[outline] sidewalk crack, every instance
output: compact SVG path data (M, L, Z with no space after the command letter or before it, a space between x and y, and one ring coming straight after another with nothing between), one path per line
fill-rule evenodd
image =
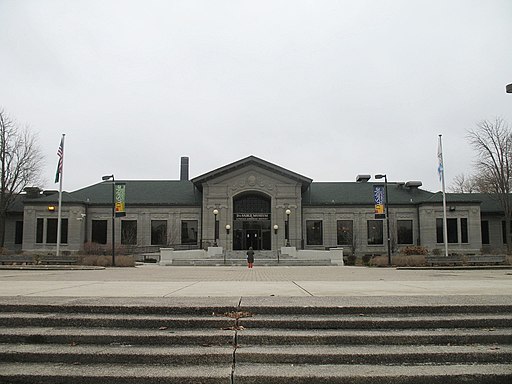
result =
M299 288L310 296L315 296L310 292L308 291L304 288L298 284L294 281L291 282L296 285Z

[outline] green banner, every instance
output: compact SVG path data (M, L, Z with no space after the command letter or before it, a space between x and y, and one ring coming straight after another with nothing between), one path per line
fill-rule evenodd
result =
M116 183L115 186L115 216L118 217L122 217L126 216L125 207L126 187L125 183Z

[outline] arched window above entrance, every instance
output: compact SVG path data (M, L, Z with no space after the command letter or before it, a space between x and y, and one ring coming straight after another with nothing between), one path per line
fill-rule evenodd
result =
M271 199L264 195L256 193L245 193L235 197L233 200L233 209L234 213L271 213Z

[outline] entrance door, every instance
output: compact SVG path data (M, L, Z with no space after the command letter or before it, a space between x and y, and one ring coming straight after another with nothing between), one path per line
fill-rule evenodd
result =
M261 248L261 244L260 246L261 240L261 231L259 230L247 230L245 231L246 235L246 245L245 249L247 249L251 247L255 250L260 250Z
M255 250L271 250L271 201L269 196L256 192L245 192L233 198L233 250L247 250L250 246Z

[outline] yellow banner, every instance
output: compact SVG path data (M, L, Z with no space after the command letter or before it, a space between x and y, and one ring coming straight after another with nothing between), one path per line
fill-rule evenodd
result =
M115 186L115 216L118 217L126 216L125 207L125 184L123 183L116 183Z

